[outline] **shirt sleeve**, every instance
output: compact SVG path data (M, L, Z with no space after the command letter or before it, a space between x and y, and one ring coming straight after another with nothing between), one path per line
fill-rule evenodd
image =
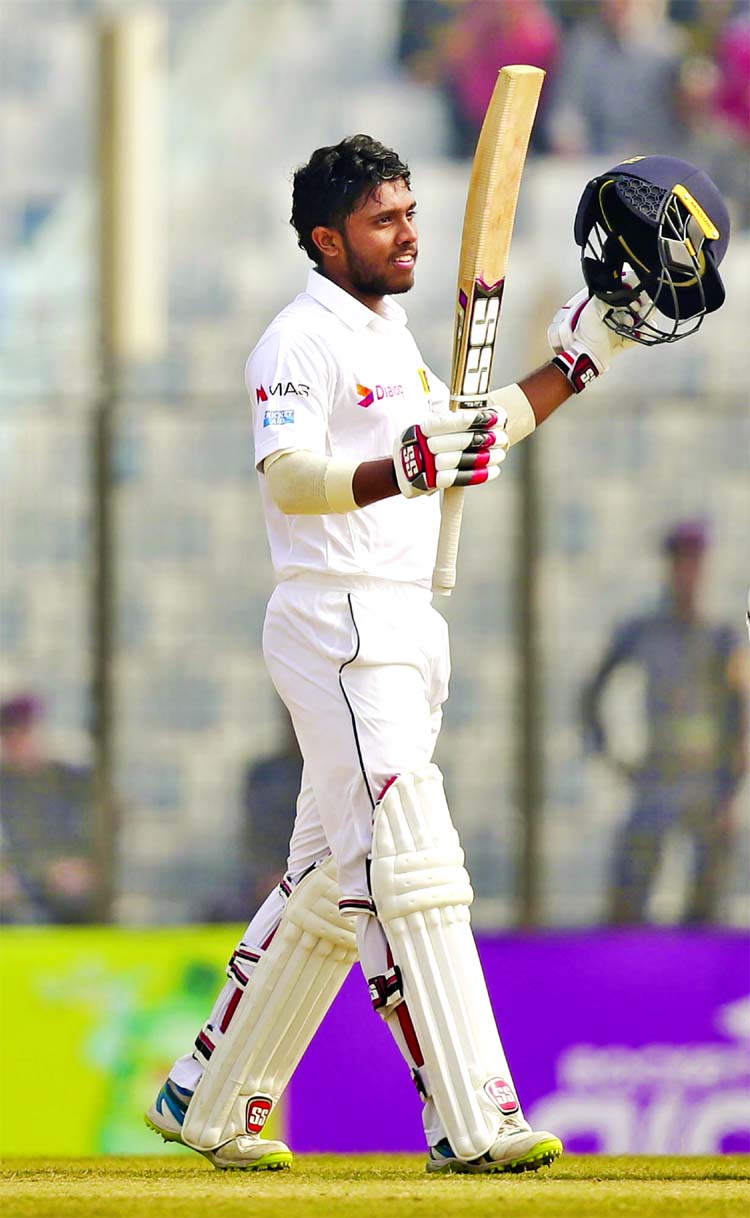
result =
M287 336L282 333L270 333L264 337L248 359L245 371L245 381L252 407L256 466L260 466L264 459L280 449L305 450L325 455L328 423L334 392L334 373L323 350L306 335Z

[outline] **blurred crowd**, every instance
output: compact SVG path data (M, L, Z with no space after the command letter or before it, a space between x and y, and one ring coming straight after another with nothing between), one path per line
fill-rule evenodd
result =
M99 909L100 870L96 841L95 786L91 768L50 756L44 734L45 707L39 698L29 693L20 693L3 700L0 709L0 922L18 924L95 922Z
M455 157L471 156L500 64L529 63L544 68L548 75L532 140L532 150L566 156L605 155L615 161L635 153L668 152L705 166L732 202L738 223L748 225L748 150L750 146L750 8L740 0L560 0L403 0L398 55L402 67L416 80L433 85L444 97L451 124L450 150Z
M405 78L441 95L448 126L446 147L452 158L470 158L500 64L533 63L548 72L531 151L571 159L589 156L611 160L655 151L676 154L707 168L728 199L734 223L750 225L750 7L739 0L398 0L397 60ZM606 820L608 886L598 917L613 924L647 921L665 852L675 837L689 843L692 863L679 919L691 924L721 921L724 879L732 851L737 794L746 766L746 729L741 679L750 653L731 627L704 617L700 601L709 534L693 521L676 522L664 538L665 584L639 615L619 622L592 673L576 675L583 712L575 740L624 779L622 806ZM102 915L106 849L98 839L94 771L58 755L45 735L51 716L34 688L6 690L0 709L0 921L17 924L94 922ZM288 721L280 720L276 748L259 757L245 741L234 807L216 814L238 829L216 898L192 897L192 917L244 921L283 869L302 762ZM644 747L640 757L623 756L607 723L606 696L619 671L637 667L644 683ZM52 213L58 185L53 156L38 156L46 177L19 205L18 246L29 246ZM25 72L6 54L6 107L12 104L17 139L31 142L24 88L48 86L28 40ZM66 130L49 141L72 180L83 176L85 133L56 102L69 86L68 66L61 68L51 112ZM189 269L197 283L211 281L190 242ZM175 790L174 821L184 814L184 794ZM241 208L242 253L248 241L247 215ZM23 536L44 533L30 516ZM74 10L94 11L97 0L84 0ZM218 446L217 468L227 458L227 447ZM207 523L207 550L218 544ZM46 344L33 341L34 364ZM393 84L390 42L385 70ZM12 672L25 685L21 659ZM181 551L173 556L176 569L185 558ZM207 343L189 343L200 355ZM225 261L236 261L228 242ZM0 318L11 313L4 299Z

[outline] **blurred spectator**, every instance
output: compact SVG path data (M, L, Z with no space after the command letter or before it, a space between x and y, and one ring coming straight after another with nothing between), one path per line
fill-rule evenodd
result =
M670 0L668 11L670 19L680 23L686 30L688 37L689 51L696 54L711 55L721 32L728 22L747 9L746 0Z
M704 527L698 522L682 522L670 530L663 541L669 576L663 603L656 611L624 622L618 628L583 698L585 726L589 744L627 775L633 791L632 807L617 840L612 869L609 920L615 924L643 922L648 919L648 902L667 836L675 830L693 840L692 878L683 917L685 923L715 922L722 892L722 881L731 841L731 804L746 767L743 682L740 674L745 656L731 627L707 623L700 615L698 602L707 540ZM638 764L627 764L611 752L599 709L604 691L615 670L626 664L637 665L645 678L646 754Z
M285 873L290 839L302 777L302 758L289 716L282 705L280 714L281 736L278 752L251 762L243 777L241 793L241 832L235 870L235 881L203 914L204 919L210 921L248 920Z
M719 33L714 50L718 71L718 76L714 108L716 116L726 132L746 148L750 142L750 13L746 12L727 23Z
M275 883L279 882L285 872L290 839L302 777L302 758L290 718L283 707L282 732L279 750L270 756L257 760L249 767L245 776L242 799L244 814L244 852L252 912L267 895Z
M560 36L557 24L543 0L467 0L458 4L441 3L437 0L417 0L416 4L407 3L402 11L401 59L418 79L433 81L445 95L452 126L450 154L459 157L473 157L478 135L501 66L518 63L531 64L552 72L557 60ZM532 138L532 147L539 150L545 147L545 115L550 89L547 80Z
M735 5L720 1L709 5L703 3L698 6L699 21L690 28L692 52L683 65L679 95L681 113L690 141L687 157L706 168L730 203L734 223L741 227L750 225L750 57L750 15L746 8L739 15L733 16Z
M97 912L98 880L93 831L94 785L91 771L45 756L40 727L44 712L40 701L27 693L0 703L0 841L3 847L0 862L0 921L14 923L80 923L94 920Z
M683 36L666 18L663 0L600 0L591 6L591 19L568 30L553 100L554 110L548 127L552 149L568 156L603 155L615 162L625 156L652 152L679 155L683 136L677 93Z
M438 79L438 64L442 56L442 43L446 32L453 22L460 7L467 0L402 0L400 8L400 22L397 51L397 60L415 80L424 83L435 84Z

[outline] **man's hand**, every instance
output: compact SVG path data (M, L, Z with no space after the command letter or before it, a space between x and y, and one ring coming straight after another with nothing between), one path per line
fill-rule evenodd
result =
M608 371L612 360L620 352L636 345L633 341L616 333L605 324L604 318L611 310L611 306L595 297L590 297L585 287L575 295L556 313L548 330L548 340L556 357L552 361L567 378L577 394L602 373ZM616 310L618 320L635 329L643 311L652 307L649 300L643 293L632 305Z
M486 483L498 476L510 443L505 430L507 416L503 410L484 408L460 408L455 411L432 413L423 423L413 425L405 430L394 446L393 460L396 479L400 492L408 498L455 486L464 487Z

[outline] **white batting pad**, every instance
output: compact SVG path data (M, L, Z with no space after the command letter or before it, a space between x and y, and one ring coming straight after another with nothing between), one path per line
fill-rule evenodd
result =
M197 1149L210 1149L247 1134L259 1134L356 959L356 941L351 922L340 915L338 908L339 890L333 863L331 859L305 876L289 897L277 932L259 962L221 1041L217 1044L190 1103L182 1131L183 1141Z
M371 875L372 893L396 963L401 970L404 995L425 1061L431 1094L455 1155L467 1160L482 1155L495 1142L503 1116L519 1112L518 1101L497 1029L470 925L469 910L473 895L459 840L445 799L441 771L432 764L419 771L401 775L387 790L375 811Z

